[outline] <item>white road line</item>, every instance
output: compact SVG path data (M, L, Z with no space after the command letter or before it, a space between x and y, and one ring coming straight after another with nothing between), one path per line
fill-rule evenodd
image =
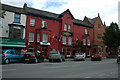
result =
M7 70L1 70L4 71L15 71L17 69L9 69Z
M43 67L44 69L55 68L64 68L69 66L57 66L55 67Z
M93 78L90 76L86 76L88 77L83 77L86 78Z

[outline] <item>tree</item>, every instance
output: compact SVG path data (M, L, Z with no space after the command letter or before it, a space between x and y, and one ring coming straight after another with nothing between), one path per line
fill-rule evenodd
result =
M107 46L110 51L110 54L116 54L117 52L117 50L120 45L120 30L117 24L118 23L113 23L113 21L110 25L110 26L107 27L104 34L103 41ZM113 53L113 51L114 51L114 52Z

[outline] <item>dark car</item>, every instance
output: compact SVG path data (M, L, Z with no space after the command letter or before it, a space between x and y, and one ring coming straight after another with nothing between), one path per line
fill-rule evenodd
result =
M117 59L117 64L119 64L120 62L120 54L119 52Z
M91 59L91 61L97 60L100 61L102 60L102 56L99 54L92 54Z
M21 55L21 53L19 51L11 49L8 49L0 51L2 52L1 56L2 54L2 63L8 64L12 62L21 62L23 57L23 55Z
M23 54L24 57L23 58L25 63L33 63L44 62L44 55L36 52L25 52L27 53Z

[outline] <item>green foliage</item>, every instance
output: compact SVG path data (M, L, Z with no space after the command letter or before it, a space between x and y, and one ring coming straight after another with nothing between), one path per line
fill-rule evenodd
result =
M110 48L118 48L116 47L120 46L120 30L117 24L118 23L114 23L112 22L110 26L108 26L104 34L104 35L103 39L105 44Z

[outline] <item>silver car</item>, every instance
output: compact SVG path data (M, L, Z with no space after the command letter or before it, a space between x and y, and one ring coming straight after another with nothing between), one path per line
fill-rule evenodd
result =
M76 54L75 52L74 60L84 60L85 62L85 54L81 52L77 52Z
M47 58L49 58L49 62L56 61L54 60L59 61L61 62L66 60L65 59L64 55L61 55L60 52L55 49L51 50L53 51L50 51L49 57Z

